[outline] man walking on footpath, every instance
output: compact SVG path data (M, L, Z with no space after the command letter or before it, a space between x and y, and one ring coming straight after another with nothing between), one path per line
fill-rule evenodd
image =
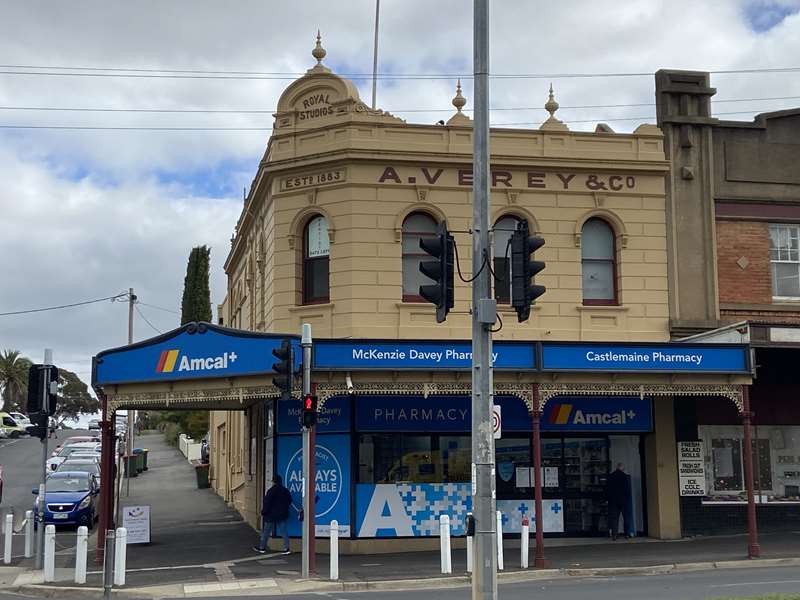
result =
M606 492L608 503L608 525L610 534L613 540L617 539L618 533L620 512L623 516L624 530L626 539L630 539L632 528L632 500L631 477L624 472L624 463L618 463L615 471L608 476Z
M289 544L288 525L289 508L292 502L291 495L287 488L282 485L282 479L280 475L274 475L273 484L267 491L264 497L261 511L263 526L259 545L252 548L259 553L266 553L268 546L268 541L274 525L277 535L282 531L284 554L290 554Z

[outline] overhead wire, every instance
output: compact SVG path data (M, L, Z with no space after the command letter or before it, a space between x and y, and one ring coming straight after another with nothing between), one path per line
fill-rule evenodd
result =
M174 314L178 315L182 314L180 312L175 310L166 308L151 304L143 302L137 299L136 304L140 304L143 306L160 310Z
M141 311L136 303L135 302L134 307L139 316L154 330L159 334L163 333L163 332L152 324L145 316Z
M128 292L107 297L73 303L48 307L42 308L20 310L16 311L0 312L0 316L6 316L28 314L62 309L80 306L107 301L112 301L123 296L127 296Z
M193 109L171 108L124 108L102 107L67 107L45 106L0 106L0 110L15 111L56 112L87 112L110 113L178 114L274 114L278 109L226 109L204 108ZM582 105L561 105L560 110L595 109L602 108L621 108L654 107L657 103L629 103ZM725 103L795 100L800 96L781 96L779 97L747 98L739 98L712 100L712 104ZM452 112L453 108L386 108L385 112L398 113L407 113ZM524 111L543 110L543 106L527 106L523 107L492 107L489 111ZM461 112L473 112L474 109L463 108Z
M65 76L90 77L144 78L197 79L277 80L294 79L303 75L303 72L274 72L211 70L186 70L147 68L44 66L25 65L0 65L0 74L14 75ZM496 73L488 75L492 79L554 79L632 77L653 76L652 70L643 72L555 73ZM459 78L469 80L474 78L473 73L378 73L374 75L370 73L339 73L338 75L355 80L372 80L374 76L379 80L430 80ZM800 71L799 66L779 67L728 69L707 70L711 74L747 74L790 73Z

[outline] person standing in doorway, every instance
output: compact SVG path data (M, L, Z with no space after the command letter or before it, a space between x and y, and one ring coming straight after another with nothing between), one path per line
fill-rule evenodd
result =
M259 545L252 547L254 551L263 554L267 551L269 537L275 527L277 536L282 531L283 543L283 554L290 554L288 528L289 508L292 502L291 495L288 489L282 485L282 479L280 475L274 475L273 484L267 491L264 497L261 513L262 517L262 531Z
M631 477L624 472L624 463L618 463L615 471L608 476L606 493L608 502L608 520L609 532L613 540L617 540L619 525L619 515L623 515L625 537L630 540L632 528L632 500Z

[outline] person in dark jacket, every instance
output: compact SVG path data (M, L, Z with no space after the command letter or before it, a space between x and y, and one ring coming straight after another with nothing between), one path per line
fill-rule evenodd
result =
M631 538L630 533L632 530L632 515L629 509L632 505L632 500L631 477L624 472L624 463L618 463L615 471L608 476L607 483L606 492L608 503L608 521L609 531L612 539L616 540L618 535L619 521L620 512L623 516L624 528L626 538Z
M284 554L290 554L289 544L288 525L289 508L292 503L291 495L288 489L282 485L282 479L280 475L274 475L273 484L267 491L264 497L261 513L262 517L262 531L259 545L252 548L256 551L263 554L267 551L268 541L274 526L277 535L282 531Z

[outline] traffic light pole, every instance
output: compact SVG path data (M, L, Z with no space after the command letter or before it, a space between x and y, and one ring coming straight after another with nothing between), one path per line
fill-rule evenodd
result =
M314 495L315 491L315 442L313 428L302 427L302 490L303 512L304 516L302 524L302 578L308 578L315 570L315 521L314 517L315 509ZM303 324L302 329L301 347L303 352L302 369L302 398L311 393L311 373L312 345L311 324Z
M45 490L47 474L48 445L49 433L49 397L50 371L53 361L51 349L44 349L44 368L40 372L42 397L41 404L41 422L45 428L42 438L42 477L37 500L37 511L36 518L38 523L35 569L43 569L44 545L44 536L45 526L44 522L45 500Z
M473 217L472 258L473 268L472 309L472 490L475 525L472 600L492 600L497 598L497 549L494 444L492 420L492 341L490 329L496 318L492 307L490 271L483 265L489 259L489 177L490 165L489 138L489 0L474 0L474 98Z

